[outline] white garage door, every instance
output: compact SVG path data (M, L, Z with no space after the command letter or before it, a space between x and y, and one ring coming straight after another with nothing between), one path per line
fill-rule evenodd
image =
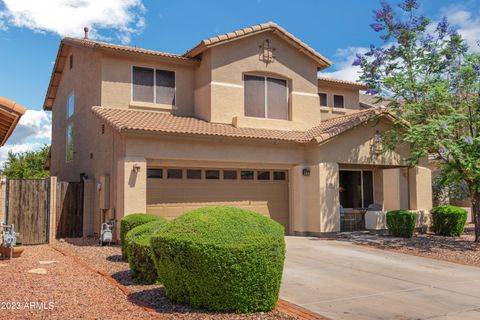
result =
M147 174L147 212L171 219L193 209L206 206L225 205L248 209L270 217L283 225L288 233L289 217L289 207L288 180L287 171L278 170L224 169L168 168L149 168Z

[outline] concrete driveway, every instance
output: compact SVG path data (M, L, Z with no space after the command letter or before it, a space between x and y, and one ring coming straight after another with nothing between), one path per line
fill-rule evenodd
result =
M480 268L465 266L441 261L394 253L389 253L376 249L354 245L348 242L318 239L305 237L287 237L287 255L280 297L332 319L460 319L464 320L480 319Z

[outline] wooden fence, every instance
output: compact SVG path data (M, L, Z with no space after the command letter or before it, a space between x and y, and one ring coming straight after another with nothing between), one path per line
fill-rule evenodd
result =
M55 177L47 179L7 179L5 183L5 222L9 224L14 224L16 232L18 232L17 241L26 244L41 244L51 242L54 238L75 237L81 237L83 230L83 182L57 182Z
M83 182L57 182L56 199L56 238L77 237L82 237L83 227Z
M49 232L49 219L50 215L49 204L50 184L48 179L17 180L7 179L6 184L6 221L9 225L13 223L18 234L17 241L26 244L39 244L48 242Z

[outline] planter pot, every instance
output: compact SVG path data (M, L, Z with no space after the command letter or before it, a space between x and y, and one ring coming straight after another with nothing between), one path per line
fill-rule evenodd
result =
M13 247L13 258L15 258L20 257L23 252L25 249L25 247L21 245L19 247L18 245ZM4 254L5 252L4 258L10 258L11 250L10 248L6 248ZM3 248L2 249L3 251Z

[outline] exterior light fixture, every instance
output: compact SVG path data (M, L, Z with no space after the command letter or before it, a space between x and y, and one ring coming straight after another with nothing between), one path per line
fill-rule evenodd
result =
M140 165L139 165L135 163L133 166L132 170L134 173L138 173L140 170Z
M310 176L310 168L304 168L302 171L303 176Z

